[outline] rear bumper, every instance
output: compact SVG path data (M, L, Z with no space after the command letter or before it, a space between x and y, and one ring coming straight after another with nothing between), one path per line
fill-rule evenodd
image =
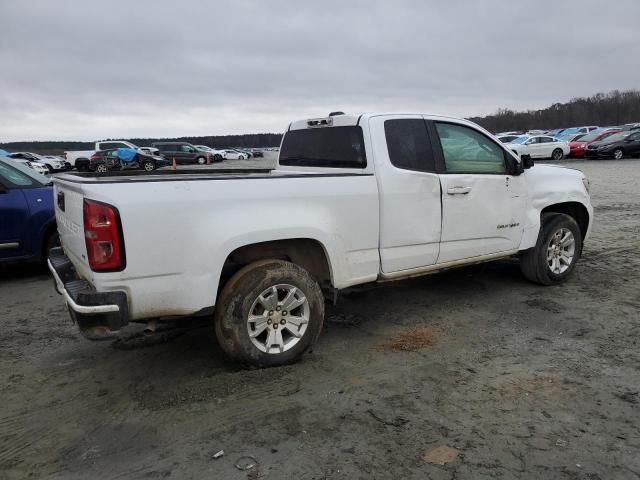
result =
M56 248L51 250L48 260L48 266L54 279L56 290L65 298L71 317L78 325L82 333L90 339L99 339L112 337L123 327L128 324L128 305L126 293L122 291L98 292L86 280L79 278L70 260L64 253L62 248Z

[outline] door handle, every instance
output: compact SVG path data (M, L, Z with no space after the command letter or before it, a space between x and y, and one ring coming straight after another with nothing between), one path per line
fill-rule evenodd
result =
M471 187L470 187L454 186L456 187L451 187L447 189L447 193L450 195L464 195L468 194L471 190Z

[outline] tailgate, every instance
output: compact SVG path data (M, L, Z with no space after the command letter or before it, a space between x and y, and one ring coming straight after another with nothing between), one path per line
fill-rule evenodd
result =
M65 253L73 263L79 273L86 278L91 278L91 271L88 264L84 234L83 219L83 196L82 185L70 183L54 178L54 189L55 211L56 221L61 243Z

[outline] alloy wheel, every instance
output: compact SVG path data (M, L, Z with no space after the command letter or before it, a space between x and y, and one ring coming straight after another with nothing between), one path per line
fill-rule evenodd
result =
M251 341L256 348L263 352L271 354L280 354L294 347L305 334L309 322L310 312L310 305L304 293L295 286L288 284L278 284L265 289L253 302L247 318L247 330Z
M575 255L575 248L576 244L574 235L568 228L561 228L553 234L547 246L547 264L552 273L557 275L566 272L570 267L573 262Z

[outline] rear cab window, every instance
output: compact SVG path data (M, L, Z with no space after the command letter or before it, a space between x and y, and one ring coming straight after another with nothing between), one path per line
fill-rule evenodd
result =
M336 168L349 168L364 169L367 165L367 161L362 129L359 125L347 125L343 126L327 126L304 128L287 131L283 139L279 157L279 164L284 166L301 167Z

